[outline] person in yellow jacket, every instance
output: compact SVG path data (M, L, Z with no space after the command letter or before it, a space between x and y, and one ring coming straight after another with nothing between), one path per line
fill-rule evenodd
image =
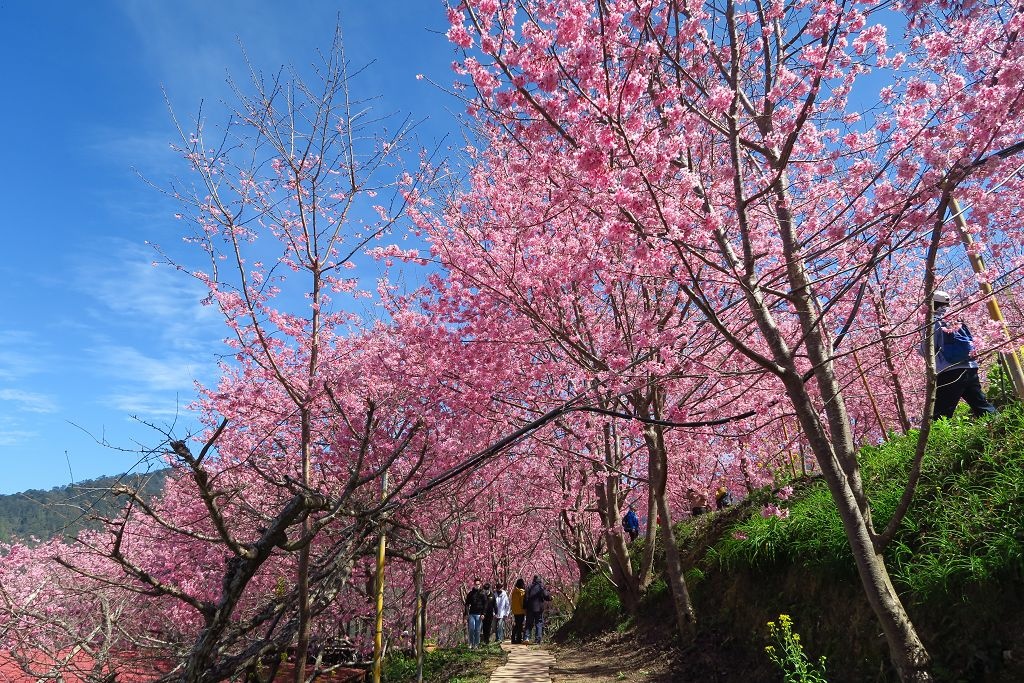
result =
M524 623L526 614L525 603L525 583L523 579L519 577L510 595L510 607L514 622L510 641L514 644L521 644L523 641L524 629Z

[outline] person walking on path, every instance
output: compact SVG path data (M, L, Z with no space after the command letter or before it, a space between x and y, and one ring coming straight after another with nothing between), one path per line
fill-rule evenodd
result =
M467 622L468 645L471 650L480 647L480 640L482 620L487 604L486 595L480 587L480 579L476 578L473 582L473 589L466 595L464 611Z
M526 592L524 579L518 578L510 596L510 610L513 617L513 625L511 637L512 644L522 644L524 636L524 623L526 615L525 602L525 596Z
M974 356L973 338L965 323L960 320L946 322L945 318L950 302L950 295L944 291L938 290L933 293L932 302L934 311L933 336L937 387L932 419L951 418L960 400L964 399L970 407L973 415L977 417L995 413L996 409L988 400L981 387L978 371L978 364ZM926 339L922 339L919 352L924 357Z
M495 623L495 642L502 643L505 638L505 632L506 620L510 613L510 601L508 593L505 591L502 584L496 584L496 588L494 596L495 602L495 609L494 613Z
M491 589L490 583L485 583L483 589L486 599L486 603L483 616L482 627L482 642L487 645L490 641L494 620L496 603L494 594Z
M636 541L640 528L639 519L636 513L634 506L630 504L622 522L624 531L628 534L631 542Z
M553 599L544 586L540 577L536 574L525 594L526 618L526 641L535 644L540 644L543 632L544 610L547 603Z

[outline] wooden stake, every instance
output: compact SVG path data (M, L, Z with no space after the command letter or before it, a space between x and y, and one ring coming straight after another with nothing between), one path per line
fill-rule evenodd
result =
M417 683L423 683L423 674L425 655L424 647L425 643L426 618L425 614L426 608L423 585L424 581L422 559L417 557L414 567L414 581L416 596L415 635L415 649L417 660L417 668L416 679Z

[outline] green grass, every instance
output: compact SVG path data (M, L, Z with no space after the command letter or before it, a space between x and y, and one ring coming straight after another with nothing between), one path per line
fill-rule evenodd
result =
M914 501L885 557L894 580L919 600L960 591L970 585L1020 574L1024 568L1024 411L1015 404L991 419L973 420L962 417L934 424ZM853 564L839 516L823 481L809 483L789 504L789 519L763 518L755 513L735 526L733 532L718 542L711 555L725 568L764 567L786 562L853 574ZM916 431L876 447L863 448L860 455L864 485L871 502L876 528L881 529L891 516L901 496L916 443Z
M970 585L1024 574L1024 411L1019 404L1012 404L990 419L970 420L961 412L955 420L934 423L914 502L885 554L893 579L919 601L961 590ZM749 505L750 513L715 543L702 562L687 571L687 581L698 585L714 564L725 569L764 568L793 564L834 574L856 575L852 558L836 507L824 482L820 478L795 482L795 497L782 504L790 510L789 519L759 516L760 505L775 501L769 490L755 492ZM864 485L870 500L877 530L883 528L899 502L916 446L917 431L895 437L881 446L865 447L859 455ZM596 575L583 585L576 608L590 618L613 626L624 618L618 596L607 577ZM683 548L700 541L698 524L684 521L677 530L677 540ZM650 586L645 602L663 600L667 589L659 579ZM639 562L642 540L633 545L632 561Z
M452 648L439 649L425 654L424 669L424 680L441 683L484 683L489 680L491 668L505 659L505 655L497 644L489 644L477 650L470 650L463 646ZM403 652L393 652L387 656L382 672L382 680L388 683L405 683L416 680L416 660L413 655Z

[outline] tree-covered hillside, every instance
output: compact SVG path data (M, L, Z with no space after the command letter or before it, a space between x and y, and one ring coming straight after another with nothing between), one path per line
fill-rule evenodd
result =
M166 469L153 472L141 474L124 474L88 480L47 490L31 490L19 493L0 496L0 542L9 542L15 539L32 542L31 539L46 540L57 535L72 536L81 529L98 526L97 518L109 515L123 504L123 499L115 498L111 493L111 488L119 484L141 489L147 495L153 495L160 490L166 477Z

